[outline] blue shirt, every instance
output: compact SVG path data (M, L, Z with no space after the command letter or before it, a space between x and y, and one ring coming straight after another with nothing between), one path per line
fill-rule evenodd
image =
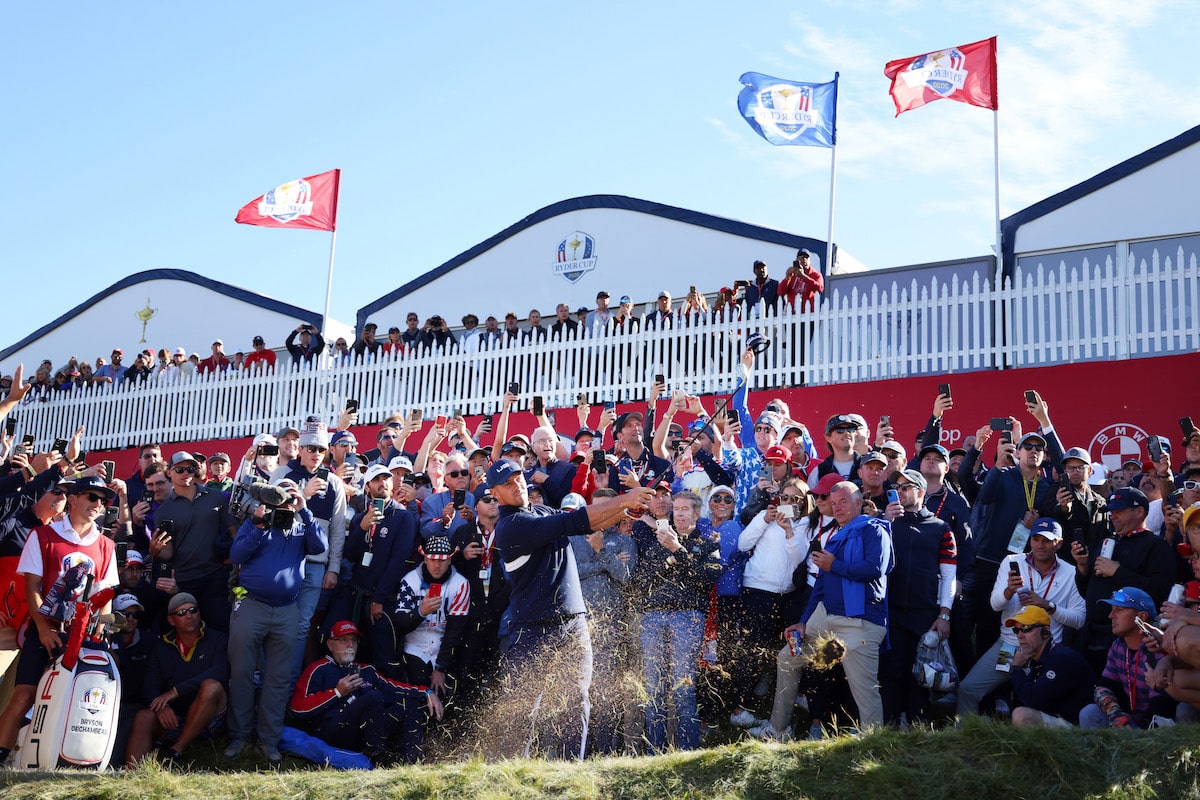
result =
M244 522L238 531L230 551L231 562L242 566L239 583L255 598L271 606L283 606L295 602L304 578L303 566L307 556L324 553L327 548L326 533L306 507L298 512L295 524L286 531L274 527L266 529L258 527L249 519Z

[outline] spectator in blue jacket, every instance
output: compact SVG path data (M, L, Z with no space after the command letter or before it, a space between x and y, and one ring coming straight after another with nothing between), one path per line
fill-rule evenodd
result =
M263 654L262 690L257 707L257 733L260 752L272 766L283 761L277 746L282 734L283 722L291 686L291 668L300 614L297 601L303 579L306 556L323 554L328 546L325 532L307 506L303 493L294 481L283 479L277 484L287 497L273 508L261 503L239 529L230 552L230 560L240 568L238 597L230 619L230 661L232 676L230 685L229 722L231 742L224 752L225 759L234 759L246 748L255 711L254 671Z

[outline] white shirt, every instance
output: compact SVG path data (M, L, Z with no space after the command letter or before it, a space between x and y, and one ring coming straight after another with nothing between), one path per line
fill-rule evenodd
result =
M45 575L40 543L36 527L30 534L20 557L17 568L18 574L33 575L41 577ZM70 542L85 546L93 544L103 533L93 522L90 532L81 537L72 527L68 518L65 514L61 519L52 521L49 526L64 539ZM114 556L105 568L103 576L97 575L93 586L93 590L112 586L119 584L119 570Z

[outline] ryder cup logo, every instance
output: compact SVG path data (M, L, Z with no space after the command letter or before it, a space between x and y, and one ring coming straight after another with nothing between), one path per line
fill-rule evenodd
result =
M106 692L99 688L94 687L85 691L80 700L80 707L89 714L95 715L105 710L108 704L108 697Z
M795 86L787 84L776 84L760 90L756 96L757 104L752 108L756 122L765 130L772 130L785 139L792 140L803 134L806 130L820 125L819 114L812 108L813 88L808 86Z
M1130 459L1142 460L1142 443L1147 437L1146 432L1138 426L1130 424L1114 424L1108 426L1095 435L1088 449L1090 453L1097 454L1101 463L1109 470L1120 469L1124 462Z
M306 180L300 179L283 184L266 193L258 206L258 213L282 223L290 222L300 216L311 214L313 206L310 184Z
M903 74L904 81L909 87L923 85L943 97L963 88L968 73L964 68L967 59L957 47L917 57Z
M595 254L595 241L593 237L581 231L574 231L558 243L556 261L553 268L554 274L560 275L572 283L577 282L585 273L595 269L597 258Z

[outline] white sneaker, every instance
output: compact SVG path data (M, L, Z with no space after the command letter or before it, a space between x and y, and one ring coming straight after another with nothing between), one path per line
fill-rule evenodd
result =
M760 723L752 727L748 730L748 734L754 738L764 741L790 742L792 738L791 730L786 730L782 732L777 731L771 724L769 720L765 720Z
M757 718L748 710L743 709L730 715L730 723L736 727L749 728L754 726L762 721Z

